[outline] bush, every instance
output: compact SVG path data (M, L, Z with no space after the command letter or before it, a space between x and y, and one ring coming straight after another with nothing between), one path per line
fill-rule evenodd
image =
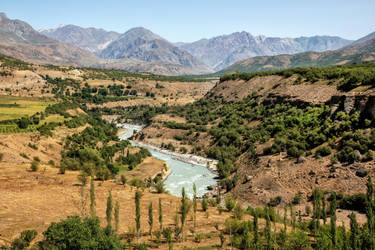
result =
M331 148L328 146L321 146L317 148L316 153L317 156L323 156L321 157L327 156L331 154Z
M4 154L2 153L0 153L0 161L2 161Z
M231 196L227 196L225 200L225 207L226 207L228 211L232 211L235 206L236 206L236 202Z
M235 218L239 220L241 220L244 214L244 211L240 203L237 203L235 206L233 213Z
M303 193L300 192L296 193L292 201L293 206L294 205L296 205L300 204L302 198L302 194Z
M282 201L282 197L281 196L277 196L275 197L270 199L270 200L268 204L269 206L274 207L278 206L281 202Z
M123 186L124 185L125 185L127 181L126 177L123 175L121 175L120 180Z
M31 168L31 171L35 172L39 170L39 162L35 160L34 159L31 163L30 170Z
M53 160L49 160L48 163L50 166L55 166L55 162Z

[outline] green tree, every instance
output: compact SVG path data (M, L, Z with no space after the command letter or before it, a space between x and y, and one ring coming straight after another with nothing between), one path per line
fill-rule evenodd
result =
M254 227L254 248L257 249L259 248L259 230L258 219L258 215L256 211L254 211L253 225Z
M169 250L173 250L172 234L172 230L169 228L164 228L162 232L163 235L167 241L169 246Z
M119 211L120 209L118 200L117 202L116 200L114 212L115 220L115 232L118 233L119 227Z
M95 206L96 208L95 193L95 188L94 179L91 175L90 192L90 213L92 218L96 217L96 213Z
M265 208L266 212L265 216L266 221L266 225L264 231L265 229L264 233L266 240L266 250L273 250L274 246L273 247L273 242L271 228L271 224L269 212L269 208L267 207Z
M65 250L76 249L110 249L117 250L124 249L124 246L116 236L112 234L107 234L100 226L99 218L84 218L83 220L78 216L73 216L61 221L57 223L52 223L44 233L44 239L39 243L39 247L44 250L57 249Z
M112 229L112 208L113 210L112 195L110 190L107 199L106 215L107 225L107 231L110 233Z
M208 202L206 197L205 196L202 200L201 204L202 208L203 211L207 211L208 207Z
M137 237L139 240L140 226L141 228L140 217L141 217L140 210L140 203L141 193L137 190L135 194L135 202L136 212L136 216L135 220L136 224Z
M152 235L153 221L153 209L152 202L150 202L148 209L148 219L149 229L149 233L152 239Z
M196 220L197 206L197 192L195 182L193 185L193 193L194 191L193 198L193 206L194 218L193 216L194 222L194 230L196 227L196 222L197 224Z
M331 215L330 224L330 231L332 243L333 247L336 248L337 244L337 238L336 221L336 195L333 191L332 195L332 199L330 205L330 217Z
M159 221L160 231L164 230L163 229L163 220L162 205L162 200L163 199L159 198L159 219L158 217Z
M352 212L350 216L350 233L351 231L350 238L350 243L351 249L355 250L359 250L360 249L359 234L360 233L358 225L356 218L356 215Z
M181 228L182 238L184 241L184 229L185 223L188 213L190 209L190 204L188 202L188 197L187 199L185 189L183 186L182 190L181 207L180 206L181 218Z

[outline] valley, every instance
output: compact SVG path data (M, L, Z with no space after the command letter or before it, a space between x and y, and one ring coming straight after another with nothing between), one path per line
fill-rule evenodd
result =
M243 2L236 3L189 1L133 2L109 1L104 4L97 0L84 5L81 1L18 3L5 0L0 13L0 250L136 249L203 250L226 249L375 250L375 36L370 21L374 21L373 3L279 3Z

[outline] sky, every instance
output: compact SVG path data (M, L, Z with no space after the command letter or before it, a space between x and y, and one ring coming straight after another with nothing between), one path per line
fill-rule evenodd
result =
M332 35L355 40L375 31L375 0L251 0L100 0L0 0L0 12L5 12L9 18L24 20L36 29L54 28L62 24L72 24L84 27L96 27L123 33L131 28L141 26L148 29L172 42L190 42L205 38L241 31L246 31L254 35L261 35L279 37L292 37L322 35Z

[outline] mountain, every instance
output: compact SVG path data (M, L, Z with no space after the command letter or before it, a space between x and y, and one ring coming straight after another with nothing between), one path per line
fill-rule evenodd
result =
M195 58L189 53L177 47L163 38L142 27L141 27L131 29L123 34L116 40L112 42L104 49L99 54L101 58L110 59L136 59L148 62L161 62L171 64L179 65L193 69L197 72L204 73L213 72L211 68Z
M97 62L98 58L92 54L84 50L70 44L62 43L43 35L36 31L28 24L20 20L10 20L4 13L0 13L0 53L20 59L36 63L49 63L58 64L81 65L89 65L93 62Z
M365 41L370 40L374 38L375 38L375 32L373 32L369 34L364 37L361 38L355 41L353 44L357 44Z
M117 33L91 28L86 29L71 25L64 26L59 28L54 31L40 31L50 35L54 34L59 41L42 34L33 29L29 24L20 20L10 20L4 13L0 13L0 53L9 56L29 62L40 64L68 65L111 69L112 68L138 72L148 72L157 74L174 75L195 74L213 72L209 67L201 63L186 52L176 48L177 52L172 50L171 54L176 53L176 57L180 56L180 60L159 61L167 58L160 57L160 60L148 61L132 57L119 59L102 59L90 52L93 50L99 51L107 44L111 43L111 39L115 39ZM74 43L82 47L75 46ZM68 43L63 41L70 41Z
M96 53L100 51L113 41L117 39L120 35L119 33L111 31L107 31L103 29L91 28L84 28L74 25L63 25L56 28L52 29L39 30L40 33L59 41L72 44L76 46L94 53Z
M215 70L220 70L236 62L252 57L270 55L291 54L308 51L315 51L320 52L328 50L334 50L349 45L352 41L343 39L339 37L325 36L304 37L294 38L285 38L258 36L254 36L247 32L243 31L221 36L214 37L210 39L204 39L191 43L176 43L175 45L191 53L191 54L205 63Z
M251 72L269 70L276 70L297 67L326 66L365 62L375 62L375 38L367 40L363 38L363 42L356 43L337 50L322 52L307 52L290 55L266 56L253 57L236 63L218 72L220 74L236 71L247 72Z

